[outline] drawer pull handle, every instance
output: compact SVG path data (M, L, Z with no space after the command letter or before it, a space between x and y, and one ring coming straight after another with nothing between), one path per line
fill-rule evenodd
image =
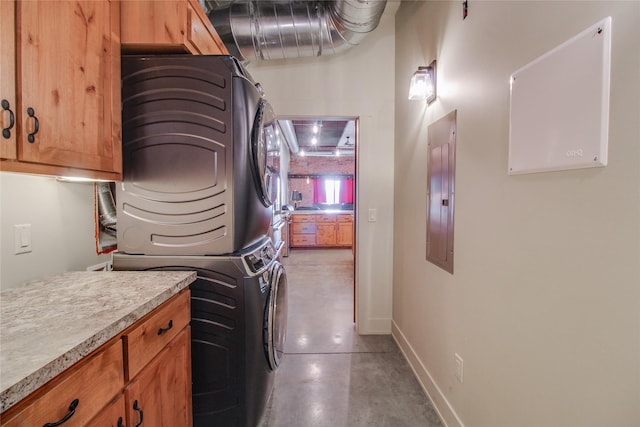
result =
M52 423L46 423L42 426L44 427L56 427L61 425L68 421L75 413L75 411L79 403L79 399L75 399L70 403L69 407L68 411L69 411L62 419L56 422Z
M134 426L137 427L138 427L142 425L143 421L143 413L142 409L138 406L138 402L139 401L135 400L133 405L133 409L137 412L139 413L139 422Z
M165 328L159 328L157 333L158 335L162 335L164 333L168 331L173 327L173 323L172 320L170 320L167 327Z
M1 103L2 109L9 112L9 126L5 128L3 128L2 133L2 134L5 139L9 139L11 135L11 134L10 130L14 127L15 121L15 117L13 112L10 108L10 104L8 100L4 99L2 99Z
M32 107L28 107L27 112L28 116L33 118L34 120L34 128L33 132L28 134L27 139L29 143L34 143L35 141L35 134L37 134L39 130L39 122L36 116L35 115L35 111Z
M120 417L118 418L117 427L127 427L124 424L122 417Z

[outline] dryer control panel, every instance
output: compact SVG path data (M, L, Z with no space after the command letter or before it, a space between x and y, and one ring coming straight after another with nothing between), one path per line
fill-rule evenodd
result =
M252 252L244 256L243 259L250 271L254 273L258 273L267 266L268 266L275 257L276 253L275 249L271 240L266 240L264 244Z

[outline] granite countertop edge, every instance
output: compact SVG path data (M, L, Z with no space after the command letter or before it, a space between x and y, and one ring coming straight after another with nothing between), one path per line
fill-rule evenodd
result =
M161 292L132 309L128 314L122 316L80 343L57 357L22 379L7 387L0 392L0 414L17 403L83 358L113 338L160 305L189 286L196 278L196 272L170 272L174 273L183 273L184 277L170 284ZM148 272L126 272L141 276L150 274Z

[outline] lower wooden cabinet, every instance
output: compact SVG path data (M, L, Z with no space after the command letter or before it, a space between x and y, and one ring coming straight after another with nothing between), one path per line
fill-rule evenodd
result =
M125 402L124 395L120 393L94 418L90 421L89 426L108 427L121 427L130 426L126 422Z
M337 245L342 246L352 246L353 242L353 235L354 231L353 228L353 224L352 220L347 222L338 222L337 227L338 225L337 234Z
M353 214L293 214L292 218L290 242L290 247L351 247L353 244Z
M144 368L125 389L127 413L127 426L171 427L192 425L191 395L190 346L190 328L186 327Z
M176 295L114 338L55 378L1 415L0 423L2 427L25 427L62 425L66 427L80 427L85 426L114 427L134 426L145 427L188 427L192 425L190 318L190 294L188 289Z
M316 244L318 246L335 246L337 243L337 232L335 223L320 223L317 225Z
M66 418L65 427L90 425L89 421L102 411L114 396L121 391L124 384L123 357L122 342L118 340L98 350L57 377L24 401L19 403L7 413L2 413L2 426L12 427L19 426L42 426L48 423L56 425Z

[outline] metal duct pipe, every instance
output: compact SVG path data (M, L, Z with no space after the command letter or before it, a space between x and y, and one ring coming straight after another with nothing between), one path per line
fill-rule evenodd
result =
M98 182L96 194L97 195L99 219L100 224L108 231L115 231L117 223L116 207L109 183L103 182Z
M268 0L260 1L236 2L225 8L216 9L209 13L210 20L232 55L244 60L263 60L318 56L338 53L360 43L363 38L377 27L386 5L386 0L289 1Z
M291 152L295 154L299 151L299 146L296 134L293 125L292 120L278 120L279 125L283 135L288 145Z

